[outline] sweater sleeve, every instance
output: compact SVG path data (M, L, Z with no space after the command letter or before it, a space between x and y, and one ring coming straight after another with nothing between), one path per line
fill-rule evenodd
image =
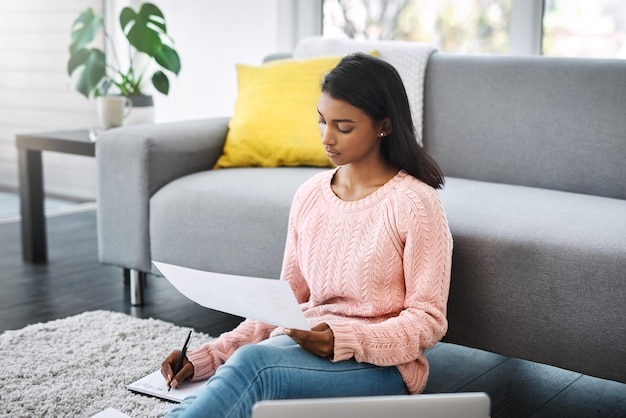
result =
M452 252L452 240L443 209L435 189L430 193L420 193L419 197L399 207L397 215L398 232L405 237L403 256L403 268L406 292L404 306L399 315L374 323L353 318L334 319L328 323L334 333L335 341L333 361L340 361L354 357L358 361L384 366L404 364L420 358L425 350L438 342L445 334L447 330L446 311L450 280Z
M219 337L202 345L199 349L187 352L187 357L194 367L194 373L192 381L197 381L207 379L213 375L218 367L224 363L238 348L244 345L256 343L268 338L272 330L277 327L253 320L247 319L232 331L223 334Z
M212 376L217 368L221 365L240 347L244 345L256 343L268 338L276 327L252 320L247 319L231 332L225 333L218 338L203 345L197 350L188 352L187 356L194 366L194 381L206 379ZM302 200L304 195L300 189L294 197L290 211L288 229L281 273L281 280L287 280L294 291L297 299L301 304L309 300L308 287L299 268L296 249L297 241L296 221L302 208Z

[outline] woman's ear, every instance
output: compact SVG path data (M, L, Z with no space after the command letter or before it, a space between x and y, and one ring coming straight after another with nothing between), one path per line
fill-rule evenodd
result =
M381 134L381 138L383 136L387 136L393 132L393 128L391 124L391 121L389 117L385 117L382 121L380 121L378 126L378 130Z

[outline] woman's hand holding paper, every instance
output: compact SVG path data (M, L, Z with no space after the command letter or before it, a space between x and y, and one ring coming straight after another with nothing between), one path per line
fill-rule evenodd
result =
M330 327L325 323L321 323L314 327L309 331L293 329L284 329L285 334L289 336L304 349L320 357L332 357L334 350L334 335Z

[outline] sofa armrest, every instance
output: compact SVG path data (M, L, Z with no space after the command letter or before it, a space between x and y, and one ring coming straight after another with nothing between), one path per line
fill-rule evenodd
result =
M142 125L133 125L105 131L98 139L96 147L98 174L98 232L99 258L102 263L112 264L145 272L151 270L149 203L151 196L164 185L180 177L196 172L211 169L221 154L228 129L228 117L201 120Z

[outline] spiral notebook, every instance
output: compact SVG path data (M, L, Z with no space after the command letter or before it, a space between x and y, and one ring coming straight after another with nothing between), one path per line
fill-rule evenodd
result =
M173 402L180 403L185 397L194 393L200 389L207 381L191 382L183 382L179 388L172 388L169 392L166 381L161 374L160 370L155 371L128 385L127 384L127 389L136 393L152 396Z

